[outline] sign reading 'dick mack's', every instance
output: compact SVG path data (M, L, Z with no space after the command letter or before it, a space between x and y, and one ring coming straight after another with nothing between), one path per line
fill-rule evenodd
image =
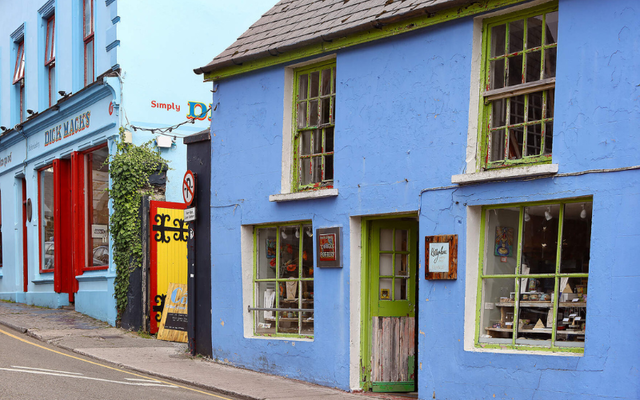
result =
M48 146L74 135L84 130L89 128L91 112L90 111L86 111L49 129L44 132L44 147Z

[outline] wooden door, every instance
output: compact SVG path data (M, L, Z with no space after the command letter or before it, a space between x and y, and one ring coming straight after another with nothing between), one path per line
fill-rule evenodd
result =
M151 313L150 330L152 334L158 332L165 304L167 303L167 294L170 283L187 285L188 262L187 255L187 242L190 234L188 224L184 222L184 210L187 204L170 202L150 201L151 210L150 219L151 223L150 242L150 295Z
M418 251L417 244L417 221L386 220L371 223L370 239L369 268L370 350L370 386L373 392L406 392L415 390L415 359L416 322L415 311L417 264Z

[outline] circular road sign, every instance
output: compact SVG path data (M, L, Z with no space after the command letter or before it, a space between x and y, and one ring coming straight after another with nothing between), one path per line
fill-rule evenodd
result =
M187 205L191 205L194 198L195 190L195 179L192 171L188 170L187 171L184 176L183 181L182 187L183 197L184 200Z

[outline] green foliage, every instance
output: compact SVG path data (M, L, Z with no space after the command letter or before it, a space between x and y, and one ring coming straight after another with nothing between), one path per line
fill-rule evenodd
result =
M158 149L153 146L151 141L138 146L124 142L124 129L120 128L120 137L115 154L111 155L108 160L110 177L112 182L109 194L113 207L113 212L110 217L110 231L113 242L113 260L116 266L115 293L118 322L126 308L130 272L141 266L142 256L141 227L139 212L142 196L151 193L151 187L149 183L149 176L157 172L161 167L166 169L167 161L161 157Z

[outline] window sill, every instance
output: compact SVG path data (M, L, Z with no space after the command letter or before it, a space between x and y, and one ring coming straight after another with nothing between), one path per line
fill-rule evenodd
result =
M47 284L52 284L54 283L54 279L52 275L51 277L47 277L38 279L32 279L34 280L30 281L36 285Z
M104 281L115 278L115 274L112 273L107 270L94 270L92 271L86 271L81 275L77 275L76 278L79 282Z
M271 340L283 341L302 342L313 342L315 339L307 337L287 336L278 336L258 335L254 335L252 336L247 336L244 338L248 339Z
M332 188L334 189L320 189L312 191L278 194L269 196L269 202L283 202L299 200L308 200L324 198L333 197L338 197L338 189Z
M461 185L510 179L524 178L528 177L550 175L558 174L558 164L543 164L541 165L537 165L489 170L480 172L454 175L450 178L452 183Z

